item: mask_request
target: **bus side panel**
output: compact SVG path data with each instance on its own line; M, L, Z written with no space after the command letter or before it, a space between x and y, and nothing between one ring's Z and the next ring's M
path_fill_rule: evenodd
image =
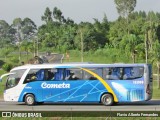
M99 102L99 97L102 93L106 91L105 87L97 80L91 80L93 81L85 80L78 80L74 81L75 80L71 81L59 81L45 82L49 85L55 85L53 84L59 85L66 84L64 85L69 85L69 88L47 88L43 89L43 101L58 102Z
M78 81L78 83L79 84L77 87L77 83L76 81L72 83L73 87L74 85L76 89L75 88L74 92L70 92L73 94L70 94L70 97L69 95L66 101L69 102L73 101L78 102L98 102L100 101L99 96L101 96L102 93L107 92L107 91L103 85L97 80L91 80L85 81L82 80Z
M138 78L140 79L130 80L108 80L107 83L109 84L116 95L118 99L118 102L126 102L139 101L143 101L145 100L144 95L144 82L143 78Z
M42 100L42 88L40 87L41 83L40 81L38 81L34 82L27 83L27 85L26 85L21 93L18 101L20 102L24 102L24 96L27 94L33 94L35 96L36 102L41 102Z
M100 102L100 98L102 94L108 92L108 91L99 80L78 80L74 81L60 81L36 82L32 82L28 83L22 92L20 96L19 101L23 101L23 98L25 94L30 93L34 94L37 102ZM144 82L143 78L138 78L140 79L130 80L108 80L106 81L109 86L110 86L114 93L117 97L118 98L118 102L126 102L137 101L141 101L145 100L144 95Z

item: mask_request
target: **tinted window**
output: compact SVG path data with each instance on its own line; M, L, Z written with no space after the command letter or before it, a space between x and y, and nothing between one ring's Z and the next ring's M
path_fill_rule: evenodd
M142 67L107 67L109 68L104 68L103 71L103 78L107 80L127 80L134 79L142 77L144 72L144 68Z
M64 69L64 75L63 73L64 77L64 80L78 80L82 79L82 75L83 73L81 69Z
M55 69L31 69L27 75L25 79L24 83L36 81L49 80L54 80L55 78L55 73L58 71Z

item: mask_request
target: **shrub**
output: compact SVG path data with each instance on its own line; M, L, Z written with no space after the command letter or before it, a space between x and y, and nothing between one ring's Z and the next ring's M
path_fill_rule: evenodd
M1 68L4 63L4 61L0 60L0 66Z
M8 72L12 69L13 66L11 64L5 63L2 67L2 69Z
M11 62L15 63L19 63L19 59L17 57L13 57L9 60L11 60Z

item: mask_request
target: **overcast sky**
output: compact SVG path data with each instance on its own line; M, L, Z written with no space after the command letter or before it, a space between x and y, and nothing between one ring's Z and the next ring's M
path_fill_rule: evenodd
M10 24L12 23L13 19L19 17L23 19L23 18L28 17L32 19L35 23L38 26L42 24L41 17L44 13L46 7L49 7L52 11L54 7L58 7L62 12L66 19L68 17L72 19L77 23L84 21L93 22L93 18L95 18L101 21L104 16L104 12L106 14L109 21L112 21L117 19L118 15L115 4L114 5L114 0L0 0L0 20L4 20ZM160 0L137 0L137 2L136 11L143 10L147 12L150 11L160 12Z

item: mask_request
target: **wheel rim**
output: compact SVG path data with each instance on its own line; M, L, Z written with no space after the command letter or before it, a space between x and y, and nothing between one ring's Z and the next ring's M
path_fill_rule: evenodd
M34 99L32 97L28 96L26 100L27 104L29 104L29 105L34 103Z
M109 104L112 102L112 98L111 100L110 96L106 95L107 96L104 96L103 100L104 104L108 105Z

